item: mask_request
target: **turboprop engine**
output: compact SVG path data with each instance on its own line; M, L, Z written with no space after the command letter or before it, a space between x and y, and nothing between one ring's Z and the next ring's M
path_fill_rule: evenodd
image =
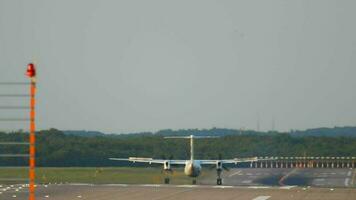
M216 170L218 171L222 171L223 170L223 166L221 161L217 161L216 164Z
M172 169L171 170L171 165L170 161L166 161L165 160L164 165L163 167L165 171L171 171Z

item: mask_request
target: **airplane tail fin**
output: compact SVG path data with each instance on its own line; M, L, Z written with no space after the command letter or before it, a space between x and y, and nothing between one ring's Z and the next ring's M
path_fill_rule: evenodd
M194 139L212 138L220 138L217 136L197 136L191 135L189 136L168 136L163 138L168 139L190 139L190 152L191 152L190 154L191 158L189 159L194 160Z

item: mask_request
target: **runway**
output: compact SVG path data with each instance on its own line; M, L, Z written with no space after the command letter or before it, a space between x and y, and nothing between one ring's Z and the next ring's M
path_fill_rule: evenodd
M173 200L231 200L235 199L244 200L284 200L288 199L299 200L312 200L316 199L331 200L351 200L355 199L356 193L356 189L344 188L338 188L334 189L330 188L290 187L264 187L252 186L248 187L238 186L204 186L178 185L174 186L160 185L70 185L59 185L39 186L36 195L38 200L46 200L50 199L57 200L81 200L79 199L91 200L164 200L168 199ZM27 199L27 192L23 191L17 192L13 191L9 191L0 195L3 200L10 199Z
M59 200L83 199L88 200L141 200L152 199L156 200L165 199L177 200L190 199L198 200L215 199L230 200L237 199L246 200L293 199L297 200L320 199L326 200L337 199L355 199L356 194L355 181L356 171L351 169L241 169L233 169L223 174L224 182L224 186L216 186L214 177L204 180L198 180L198 185L178 185L144 184L133 185L125 184L104 184L100 185L82 184L60 184L38 185L36 191L37 199L42 200L48 199ZM26 200L28 193L28 185L20 184L16 185L0 185L0 199L8 200L21 199Z
M325 187L354 187L356 183L356 170L352 169L341 169L320 168L316 169L308 168L296 168L282 169L270 168L266 169L246 168L239 169L233 169L223 174L224 185L230 185L245 186L258 185L256 186L265 185L275 186L292 185L302 186ZM202 180L202 184L215 184L215 179L210 179L208 180Z

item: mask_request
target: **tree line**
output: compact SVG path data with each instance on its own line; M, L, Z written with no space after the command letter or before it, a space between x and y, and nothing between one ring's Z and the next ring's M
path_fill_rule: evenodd
M67 134L61 131L53 129L36 132L36 161L38 166L55 167L84 166L82 167L97 166L125 166L130 164L128 163L108 160L111 157L119 157L126 158L131 156L159 158L167 159L171 158L178 159L185 159L189 158L189 141L181 139L164 139L164 136L172 134L171 130L164 134L147 134L119 135L98 135L89 137ZM265 133L263 134L252 133L248 134L239 134L225 135L219 138L195 140L195 158L200 159L210 159L243 157L258 156L356 156L356 138L352 137L336 137L314 136L295 137L291 134L279 133ZM0 132L0 142L10 141L13 142L24 142L28 141L28 133L17 131L19 132L6 133ZM28 146L0 145L0 154L19 154L28 153ZM0 158L0 166L22 166L27 165L27 158ZM186 130L181 134L187 134ZM174 134L179 135L176 130Z

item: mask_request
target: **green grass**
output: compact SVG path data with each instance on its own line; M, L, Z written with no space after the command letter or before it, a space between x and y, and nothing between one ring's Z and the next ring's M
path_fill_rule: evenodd
M116 184L120 183L127 184L162 184L165 176L161 171L161 168L152 168L130 167L94 168L85 168L70 167L66 168L36 168L36 182L45 184L50 183L81 183L104 184ZM0 167L0 184L19 183L25 183L26 181L11 181L5 180L15 178L24 179L28 178L28 168L10 167ZM191 178L184 175L182 168L177 168L171 176L170 174L172 184L191 184ZM199 179L203 179L211 177L214 173L210 171L203 171Z

